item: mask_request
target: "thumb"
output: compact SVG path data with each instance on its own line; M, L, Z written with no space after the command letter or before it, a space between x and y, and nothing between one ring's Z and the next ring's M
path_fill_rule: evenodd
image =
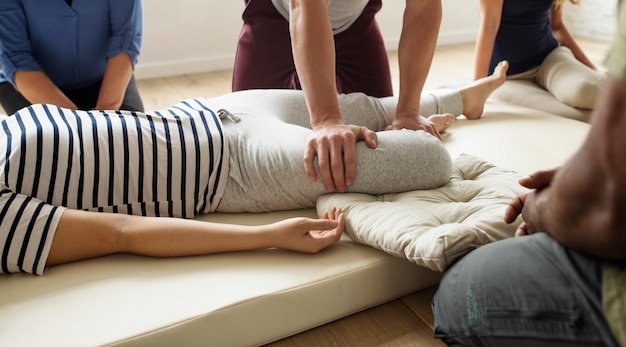
M544 170L538 171L534 173L529 176L524 177L519 180L519 183L523 186L530 189L542 188L550 184L553 178L557 171L553 169Z
M364 141L371 149L376 148L377 134L373 131L365 127L359 127L359 132L357 135L357 141Z

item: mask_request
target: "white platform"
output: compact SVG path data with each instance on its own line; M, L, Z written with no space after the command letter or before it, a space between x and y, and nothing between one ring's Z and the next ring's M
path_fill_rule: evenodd
M126 255L118 255L49 268L43 277L19 274L0 276L0 344L4 346L197 346L256 346L279 339L414 292L437 283L441 275L363 245L357 244L345 236L339 243L315 255L269 250L173 259L155 259ZM466 152L522 173L559 165L574 152L588 131L589 124L507 104L490 102L482 121L457 120L444 139L453 156ZM313 210L250 215L207 215L200 219L246 224L263 223L296 215L316 217Z

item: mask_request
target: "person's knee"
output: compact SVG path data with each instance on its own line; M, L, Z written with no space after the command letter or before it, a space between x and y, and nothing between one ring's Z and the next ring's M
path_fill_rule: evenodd
M569 94L565 94L562 98L562 102L568 105L576 108L587 109L593 109L595 106L595 104L600 90L601 84L598 79L585 79L579 81L577 90L575 90L575 93Z
M472 251L451 265L444 274L432 302L432 308L434 319L434 336L450 346L473 346L484 327L485 311L485 301L497 281L507 281L502 277L494 281L493 270L490 266L491 261L489 259L493 258L493 262L507 263L497 260L503 248L493 244L488 244Z
M412 190L431 189L439 187L449 182L452 168L450 155L441 141L433 136L423 131L400 130L378 132L377 146L375 150L366 146L364 142L357 142L357 176L355 182L347 191L374 194L380 194L406 192Z
M472 333L472 324L476 322L479 318L480 314L477 310L477 301L471 285L467 280L471 278L477 278L481 273L474 273L473 268L480 268L474 266L476 256L473 251L451 265L446 271L440 282L432 302L432 308L434 319L434 333L435 337L450 345L454 345L456 340L458 342L462 337ZM469 277L464 275L471 273Z
M430 189L437 188L448 183L450 179L452 168L452 161L450 155L442 141L423 131L404 130L378 131L378 148L379 158L376 158L381 171L390 171L398 175L398 191L405 191L421 189ZM405 181L401 180L402 176Z
M456 301L451 294L451 290L454 285L451 280L444 276L433 298L431 306L434 319L434 336L439 339L448 344L458 335L462 325L462 318L465 314L455 314L456 305Z
M577 311L570 311L571 300L575 295L567 290L571 282L563 275L558 248L555 241L546 234L540 233L534 235L501 240L479 247L463 257L448 268L443 276L433 300L432 307L435 323L435 336L450 345L460 344L471 347L475 342L490 339L501 339L500 345L508 345L502 341L509 341L523 336L528 338L539 332L546 332L552 329L560 329L574 323L570 318L579 316ZM563 320L542 320L542 317L554 316L554 312L563 312Z

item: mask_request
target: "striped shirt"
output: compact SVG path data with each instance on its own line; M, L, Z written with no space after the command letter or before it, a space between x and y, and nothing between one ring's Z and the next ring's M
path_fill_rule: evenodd
M73 111L50 105L34 105L24 109L0 123L2 138L0 142L0 243L0 271L4 273L23 272L42 274L47 256L60 216L65 208L91 211L188 218L215 210L223 193L228 171L228 149L220 119L207 105L203 98L185 101L166 110L144 113L112 111Z

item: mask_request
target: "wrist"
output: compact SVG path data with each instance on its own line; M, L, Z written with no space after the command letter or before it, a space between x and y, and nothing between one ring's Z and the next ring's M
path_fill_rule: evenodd
M396 108L396 119L414 119L419 117L420 113L419 102L418 98L417 103L411 102L399 102Z
M267 224L256 227L256 231L253 231L257 240L257 244L259 245L258 249L273 248L280 248L281 239L279 229L279 225L278 221L273 223Z
M396 121L411 120L419 120L420 118L419 110L414 110L410 111L397 111L396 114Z
M345 124L343 120L342 116L339 112L339 114L330 114L322 116L311 117L311 126L313 130L321 128L340 126Z

